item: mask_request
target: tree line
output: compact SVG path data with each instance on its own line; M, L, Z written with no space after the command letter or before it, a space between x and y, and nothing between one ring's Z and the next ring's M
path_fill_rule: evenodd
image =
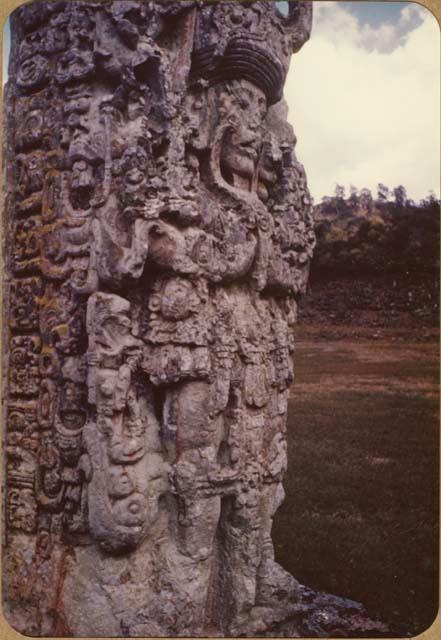
M383 183L378 183L376 197L374 198L371 190L367 188L358 189L351 184L347 194L344 185L336 184L333 198L326 195L322 197L322 204L328 204L334 202L340 204L344 202L353 207L361 206L366 209L371 209L374 204L382 204L389 203L394 204L397 208L412 207L420 207L424 208L428 206L439 205L440 201L433 190L429 191L428 195L418 202L412 199L408 198L407 190L403 185L399 185L394 188L390 188Z
M401 185L391 190L385 185L379 182L375 199L369 189L358 190L352 186L347 197L343 185L336 185L334 197L324 197L321 203L314 207L315 213L317 242L311 276L315 277L390 275L394 277L437 279L439 275L440 202L433 192L417 203L408 197L405 187Z

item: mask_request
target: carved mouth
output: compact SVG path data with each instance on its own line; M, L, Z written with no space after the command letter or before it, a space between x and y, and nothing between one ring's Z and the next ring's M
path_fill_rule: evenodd
M56 426L57 432L70 438L81 433L83 428L86 421L86 414L82 412L61 412L60 415L61 421L57 421Z
M238 145L238 149L240 154L253 160L256 162L260 154L258 146L253 145L252 140L247 142L243 142Z

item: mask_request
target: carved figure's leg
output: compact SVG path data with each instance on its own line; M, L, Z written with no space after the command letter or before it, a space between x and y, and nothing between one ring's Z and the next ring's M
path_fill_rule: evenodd
M220 512L220 497L214 493L209 481L210 471L215 470L217 454L220 442L220 421L209 417L210 386L207 382L195 381L182 384L170 391L166 403L165 420L167 432L175 432L175 456L174 478L179 504L179 509L177 541L180 552L195 559L206 559L212 554L213 544Z

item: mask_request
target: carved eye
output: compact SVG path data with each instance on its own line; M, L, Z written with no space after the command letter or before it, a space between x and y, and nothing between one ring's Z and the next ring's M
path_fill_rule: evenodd
M285 18L289 16L290 9L289 2L286 0L279 0L275 2L276 13L277 11L278 15Z
M242 23L243 17L240 13L233 12L230 18L232 24L236 25L240 25Z
M161 299L159 295L155 294L150 297L149 306L150 311L155 312L159 310L161 306Z
M121 336L124 336L129 335L130 331L130 328L124 324L121 324L119 327L119 332Z

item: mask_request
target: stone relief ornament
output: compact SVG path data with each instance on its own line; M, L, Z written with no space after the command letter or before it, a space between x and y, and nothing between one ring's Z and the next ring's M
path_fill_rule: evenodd
M298 300L305 291L315 239L305 172L295 153L296 140L282 95L290 58L310 37L312 3L290 1L287 16L272 1L134 0L39 0L20 6L11 16L12 52L6 99L5 316L5 363L7 367L3 581L4 613L15 630L34 636L181 636L326 635L332 627L354 635L364 623L362 606L306 589L276 563L271 536L272 519L284 496L282 483L286 467L286 421L289 387L293 380L294 327Z

